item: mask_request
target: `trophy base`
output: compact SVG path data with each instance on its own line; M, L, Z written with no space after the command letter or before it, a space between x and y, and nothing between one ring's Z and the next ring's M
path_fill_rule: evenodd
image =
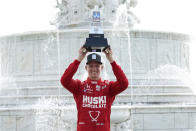
M95 47L85 46L86 45L82 46L89 52L103 52L107 49L110 48L110 45L109 45L105 47Z
M104 48L109 47L108 43L106 38L104 38L104 34L89 34L89 38L86 38L86 41L83 47L84 47L90 52L102 52Z

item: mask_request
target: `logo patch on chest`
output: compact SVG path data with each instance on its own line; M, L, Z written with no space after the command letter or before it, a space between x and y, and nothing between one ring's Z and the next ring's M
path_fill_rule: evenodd
M103 88L101 89L104 89L108 86L105 85L101 87Z
M90 85L86 84L84 87L83 92L85 93L89 93L89 94L93 93L93 90Z
M101 90L101 86L97 85L96 86L96 91L100 91Z

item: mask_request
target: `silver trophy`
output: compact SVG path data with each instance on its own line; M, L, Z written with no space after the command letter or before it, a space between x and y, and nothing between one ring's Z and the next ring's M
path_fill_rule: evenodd
M91 52L100 52L104 51L109 48L111 47L109 46L106 38L104 38L104 34L102 28L101 29L101 24L100 11L93 11L92 18L91 29L89 33L89 38L86 38L86 41L83 47L88 51Z

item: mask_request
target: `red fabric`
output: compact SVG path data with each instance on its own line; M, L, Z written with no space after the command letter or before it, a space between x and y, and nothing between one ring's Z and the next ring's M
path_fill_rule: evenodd
M77 70L80 63L79 61L75 60L74 62L70 64L68 68L66 70L61 78L61 82L64 87L72 93L76 102L78 114L77 129L77 131L110 131L110 120L111 106L114 100L116 95L125 90L128 86L128 81L125 75L119 65L117 65L115 61L111 63L112 69L117 80L115 81L110 81L106 80L102 81L101 79L97 81L88 79L82 82L80 80L76 80L72 79L73 76Z

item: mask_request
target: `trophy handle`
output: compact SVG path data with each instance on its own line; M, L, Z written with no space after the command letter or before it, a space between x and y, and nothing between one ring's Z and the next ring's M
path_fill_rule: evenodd
M109 45L102 50L104 53L104 50L107 54L108 52L109 54L108 49L110 49L110 45Z

